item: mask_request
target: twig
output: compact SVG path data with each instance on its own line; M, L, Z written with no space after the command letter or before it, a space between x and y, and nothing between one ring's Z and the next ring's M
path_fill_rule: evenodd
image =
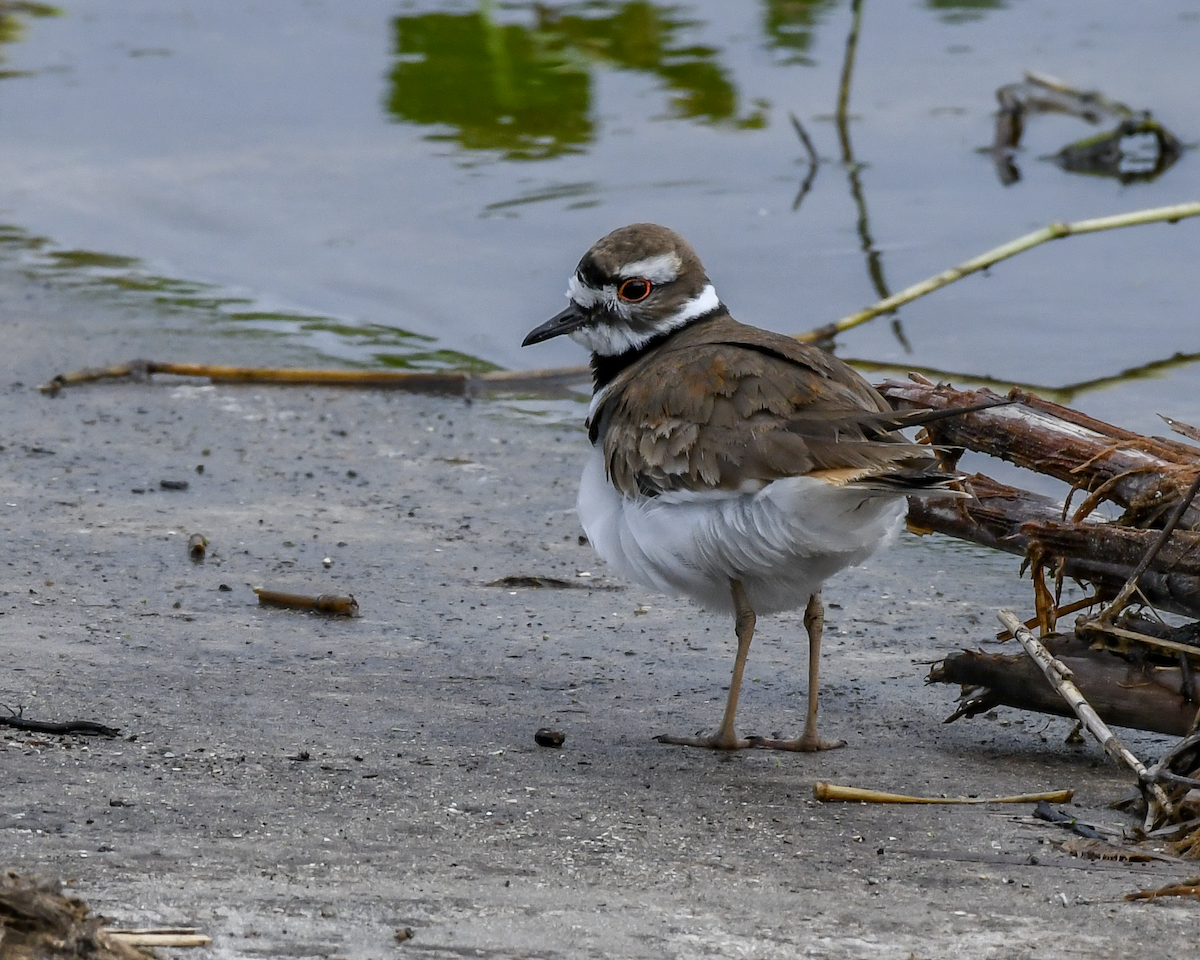
M1122 611L1138 586L1138 582L1178 525L1200 488L1200 472L1197 475L1183 497L1176 505L1159 535L1130 575L1126 582L1110 605L1099 614L1098 619L1102 624L1107 625Z
M115 737L119 735L120 729L95 722L81 720L61 722L38 721L24 718L21 710L13 711L9 708L11 716L0 716L0 724L25 731L60 735L74 733L93 736Z
M124 929L102 928L101 932L112 940L132 946L165 946L174 947L207 946L212 944L211 937L199 933L196 928L160 928Z
M1062 606L1056 606L1053 611L1053 618L1057 620L1072 613L1095 605L1099 600L1094 593L1081 599ZM1006 642L1014 638L1008 630L997 632L995 639L1000 642ZM1031 629L1039 623L1038 617L1034 617L1024 622L1026 627Z
M1142 890L1124 895L1125 901L1132 901L1157 898L1167 896L1191 896L1200 899L1200 884L1176 884L1166 886L1153 890Z
M243 383L271 383L312 386L342 386L404 390L414 392L470 396L488 390L519 390L552 386L564 386L585 380L591 375L588 367L552 368L528 371L491 371L480 373L457 371L378 371L254 368L201 364L134 360L129 363L82 370L58 375L40 388L43 393L54 395L66 386L106 379L145 378L155 373L208 378L213 381Z
M1163 221L1173 222L1200 215L1200 201L1180 204L1067 223L1056 222L986 252L942 273L913 285L863 310L795 337L802 342L825 340L949 284L1045 242L1073 235Z
M1015 387L1024 393L1032 393L1059 404L1070 404L1080 395L1136 380L1157 378L1166 372L1200 362L1200 353L1185 354L1177 352L1169 357L1087 380L1057 386L1025 383L1013 380L999 380L989 376L915 365L908 363L891 363L858 358L843 358L850 366L863 373L879 373L906 376L916 373L936 382L969 383L977 387L988 387L1004 393ZM1200 441L1200 430L1193 437L1176 427L1176 421L1169 421L1173 430Z
M1002 609L998 614L1000 621L1012 633L1028 654L1039 666L1046 678L1070 706L1081 722L1096 739L1108 754L1134 771L1144 789L1149 792L1153 802L1147 804L1146 829L1151 829L1156 818L1155 803L1167 818L1175 819L1175 808L1160 785L1151 781L1147 768L1124 745L1100 718L1071 679L1071 671L1053 656L1010 610Z
M1194 441L1200 441L1200 429L1189 424L1181 422L1162 414L1157 415L1172 428L1173 431Z
M1073 789L993 798L938 798L909 796L853 787L841 786L818 780L814 785L813 794L815 799L823 801L871 802L880 803L941 804L969 805L999 803L1021 803L1047 801L1057 803L1067 803L1073 798Z

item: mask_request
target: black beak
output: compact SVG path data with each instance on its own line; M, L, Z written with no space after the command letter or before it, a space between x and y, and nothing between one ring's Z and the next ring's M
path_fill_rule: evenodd
M585 324L589 319L588 315L584 313L572 302L568 307L545 323L532 330L523 341L522 346L527 346L547 340L570 332Z

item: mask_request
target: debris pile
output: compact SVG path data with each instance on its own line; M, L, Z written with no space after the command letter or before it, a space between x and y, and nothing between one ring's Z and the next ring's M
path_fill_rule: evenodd
M1025 624L1002 617L1030 656L961 651L934 665L928 681L962 684L961 704L949 720L977 715L1001 704L1057 715L1078 716L1108 750L1135 769L1146 803L1146 830L1173 825L1180 854L1200 858L1200 718L1195 670L1200 666L1200 508L1192 501L1200 487L1200 448L1176 439L1138 435L1016 389L1006 403L928 425L928 439L939 446L981 452L1069 484L1065 503L975 474L964 481L971 498L910 502L908 524L916 534L938 532L1019 555L1033 578L1035 615ZM989 391L963 391L915 377L883 384L882 393L900 409L978 405L997 396ZM1144 768L1103 725L1110 723L1184 738L1156 763ZM1066 606L1060 602L1067 579L1083 584L1088 596ZM1200 430L1168 419L1171 428L1188 439L1200 441ZM1121 512L1117 519L1099 519L1095 511L1105 502ZM1080 612L1071 631L1058 632L1059 618ZM1101 733L1086 721L1085 711L1095 716ZM1040 641L1028 631L1039 627Z

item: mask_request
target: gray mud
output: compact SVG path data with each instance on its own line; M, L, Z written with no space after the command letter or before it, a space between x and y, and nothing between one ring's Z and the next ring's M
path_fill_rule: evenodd
M1128 821L1106 808L1131 782L1093 746L1064 746L1069 723L1011 711L946 726L955 690L922 685L929 661L994 634L997 605L1029 606L1016 561L942 539L906 537L883 555L831 583L821 696L823 733L850 741L845 749L820 755L717 754L656 744L654 734L695 732L717 724L732 659L732 625L680 601L613 581L580 538L572 504L586 440L579 429L518 417L502 404L360 392L208 386L178 381L81 387L49 400L34 388L62 369L158 354L180 341L103 322L104 306L7 278L0 299L10 343L0 366L4 426L0 454L0 701L38 719L93 719L121 727L119 740L0 731L0 867L64 877L95 909L128 925L196 924L215 942L180 957L532 957L1117 958L1154 945L1159 956L1194 956L1194 902L1123 903L1123 893L1182 880L1194 866L1079 861L1054 846L1066 835L1025 821L1032 809L818 804L810 798L816 779L916 794L1006 794L1073 786L1079 818L1116 826ZM804 708L804 631L798 613L760 620L740 715L744 732L797 732ZM257 606L255 585L306 593L353 593L363 616L343 621ZM167 357L267 363L291 359L235 342L223 357ZM488 583L512 575L563 578L571 589L503 588ZM536 746L532 734L547 725L567 734L561 750ZM211 542L203 564L188 560L187 536L201 531ZM1133 735L1132 747L1150 758L1166 741ZM162 490L161 480L188 480L186 491Z

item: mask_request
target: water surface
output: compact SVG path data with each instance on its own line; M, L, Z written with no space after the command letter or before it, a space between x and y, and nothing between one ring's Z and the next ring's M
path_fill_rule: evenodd
M654 220L675 227L697 246L722 296L739 319L791 333L832 321L892 291L1044 224L1200 199L1200 175L1193 150L1155 179L1131 181L1067 173L1045 158L1066 144L1105 129L1062 114L1030 117L1015 164L1021 179L1004 185L990 155L998 89L1034 68L1153 113L1187 144L1199 140L1200 10L1195 3L863 2L851 70L845 58L855 19L850 3L789 1L672 3L230 2L105 1L16 6L0 26L0 244L11 265L159 315L175 360L229 359L269 364L281 345L311 351L314 363L531 367L581 363L580 350L564 340L521 351L522 334L561 307L566 277L590 242L627 221ZM1200 329L1194 307L1200 220L1056 241L839 337L840 356L1061 389L1079 406L1137 429L1158 430L1155 412L1200 422ZM788 115L799 119L821 159L815 171ZM845 123L836 122L843 75L849 78Z

